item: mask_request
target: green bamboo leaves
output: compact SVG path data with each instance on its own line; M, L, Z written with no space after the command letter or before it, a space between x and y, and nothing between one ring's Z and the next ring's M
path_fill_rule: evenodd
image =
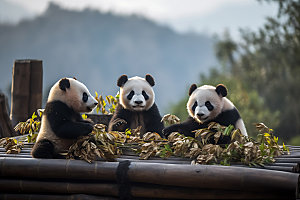
M106 96L105 99L102 95L98 95L97 91L96 93L95 91L95 99L97 100L98 104L96 108L96 112L98 113L101 112L103 114L113 114L118 103L119 95L118 93L115 97L111 95Z
M35 142L41 125L41 123L34 111L34 114L33 112L32 117L25 122L20 122L16 125L14 129L15 131L19 131L22 135L27 134L28 134L27 138L27 142L30 143ZM41 118L42 113L43 112L39 111L39 117Z

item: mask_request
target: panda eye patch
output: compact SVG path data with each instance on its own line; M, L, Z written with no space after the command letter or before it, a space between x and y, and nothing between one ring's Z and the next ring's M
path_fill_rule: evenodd
M127 99L130 100L131 100L134 95L134 91L133 90L128 94Z
M83 102L87 102L88 98L88 96L86 92L85 93L84 91L83 96L82 98Z
M207 101L206 100L205 105L209 111L211 111L215 108L214 107L210 102L211 101Z
M145 91L143 89L142 94L144 97L146 101L147 99L148 101L149 97Z
M195 111L195 110L198 105L197 101L196 100L193 106L192 105L192 110Z

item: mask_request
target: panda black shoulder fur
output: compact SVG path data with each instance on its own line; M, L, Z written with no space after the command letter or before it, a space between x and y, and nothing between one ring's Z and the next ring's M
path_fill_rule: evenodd
M153 77L148 74L144 78L138 77L133 77L128 79L127 75L123 75L118 78L117 84L120 88L120 94L119 103L113 116L109 124L108 131L124 131L128 128L130 129L134 129L140 126L142 127L141 132L141 137L144 133L151 132L155 132L162 135L162 129L165 127L161 121L161 116L157 107L155 103L155 96L154 92L152 88L155 84Z
M227 89L224 85L220 84L216 87L208 85L205 85L197 88L196 84L192 84L189 90L189 94L190 96L187 105L187 109L189 114L189 118L184 122L180 124L176 124L166 128L162 132L167 136L173 132L178 132L185 135L194 137L196 135L192 131L203 128L207 128L208 124L211 122L216 122L222 125L226 126L233 125L237 128L239 128L242 134L247 136L246 128L242 119L237 109L230 100L226 98L227 94Z
M92 122L82 119L80 112L90 112L97 105L97 101L91 95L89 91L85 85L75 79L69 78L63 78L53 85L49 93L48 100L42 117L41 126L36 142L31 153L34 158L62 158L59 153L69 148L79 136L86 135L92 131L93 127Z

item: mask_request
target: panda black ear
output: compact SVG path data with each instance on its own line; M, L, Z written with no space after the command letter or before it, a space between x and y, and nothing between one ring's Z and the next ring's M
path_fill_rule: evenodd
M127 75L123 74L125 75L123 75L119 77L117 82L117 86L121 87L126 83L128 79Z
M153 87L155 84L154 78L149 74L146 74L145 78L148 83Z
M222 84L219 84L216 86L216 90L217 94L222 96L223 97L227 96L227 90L226 86Z
M192 84L189 89L189 96L192 96L190 95L194 92L193 91L197 89L197 85L196 84Z
M66 78L64 78L60 80L59 84L59 88L64 91L66 91L67 88L70 88L70 81Z

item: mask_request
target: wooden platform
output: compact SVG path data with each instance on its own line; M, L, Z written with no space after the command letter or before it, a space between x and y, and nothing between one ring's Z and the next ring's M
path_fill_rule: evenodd
M35 159L31 158L30 153L32 145L28 143L22 150L20 154L6 154L4 149L0 147L0 199L81 199L295 199L299 198L299 179L300 147L290 147L291 154L279 157L274 164L259 168L250 168L237 163L233 166L201 165L190 165L189 159L177 158L172 158L165 160L157 158L149 160L139 160L138 156L126 155L117 158L117 162L107 162L99 160L91 164L80 160L46 159Z

